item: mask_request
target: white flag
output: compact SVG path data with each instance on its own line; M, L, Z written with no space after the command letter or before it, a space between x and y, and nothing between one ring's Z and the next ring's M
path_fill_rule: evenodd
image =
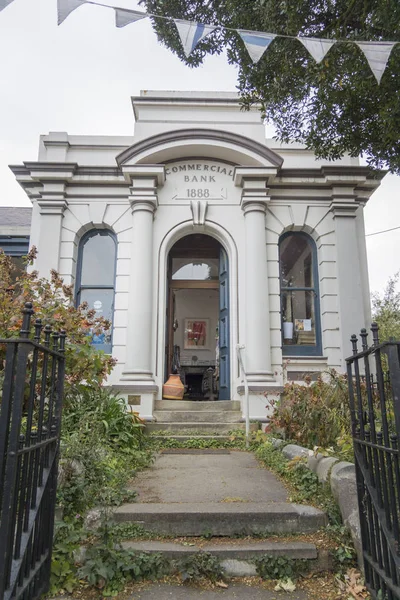
M73 11L77 8L87 3L92 3L85 0L57 0L58 10L58 24L59 26L69 15Z
M317 63L321 62L330 49L336 42L336 40L325 39L315 38L307 38L298 36L297 38L306 48Z
M0 0L0 11L1 11L9 5L14 0Z
M395 44L394 42L356 42L357 44L363 52L374 75L379 85L388 61L392 50Z
M209 25L175 19L174 19L183 47L186 57L188 57L195 48L197 44L215 30L218 27Z
M270 44L276 36L275 34L266 33L254 31L242 30L237 30L242 39L251 58L253 63L257 63L261 58L264 53Z
M116 23L116 27L120 28L137 21L147 17L147 14L138 11L115 8Z

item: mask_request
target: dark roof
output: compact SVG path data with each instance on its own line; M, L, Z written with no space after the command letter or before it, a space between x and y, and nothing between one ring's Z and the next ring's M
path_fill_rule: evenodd
M11 227L22 226L30 227L31 223L32 213L32 207L0 207L0 226L7 226Z

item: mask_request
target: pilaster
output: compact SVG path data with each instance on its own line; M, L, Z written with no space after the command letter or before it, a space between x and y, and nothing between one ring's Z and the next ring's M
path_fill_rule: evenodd
M261 390L267 388L274 380L271 368L270 328L269 315L269 298L266 241L266 211L270 200L268 186L268 182L276 173L276 169L264 168L236 168L235 173L235 182L242 187L241 204L244 215L245 227L245 328L244 332L245 358L247 376L253 387Z
M336 260L339 303L339 308L342 366L345 367L345 358L351 354L350 337L353 333L358 333L362 327L369 327L368 316L365 311L365 305L363 278L363 267L361 259L356 217L361 209L355 193L354 187L346 185L338 186L333 185L332 190L332 198L330 209L334 220L336 239Z
M144 385L149 387L149 393L154 394L153 363L153 357L155 353L153 345L153 218L158 206L158 186L164 182L164 168L158 165L152 166L139 166L123 167L123 172L130 185L129 201L132 209L132 246L129 297L129 306L127 336L127 357L125 366L122 376L123 381L132 382L132 391L138 385L142 390Z

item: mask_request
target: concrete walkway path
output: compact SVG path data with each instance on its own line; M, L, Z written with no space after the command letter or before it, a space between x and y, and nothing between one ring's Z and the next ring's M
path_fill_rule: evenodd
M162 584L153 584L147 588L134 594L130 600L317 600L311 598L303 591L296 591L291 593L271 591L253 587L237 584L229 585L228 589L201 590L185 586Z
M138 493L137 502L146 503L219 503L224 502L281 503L287 501L287 491L275 476L260 465L252 453L229 450L218 451L182 449L178 451L165 450L157 457L153 466L138 474L133 483L133 487Z

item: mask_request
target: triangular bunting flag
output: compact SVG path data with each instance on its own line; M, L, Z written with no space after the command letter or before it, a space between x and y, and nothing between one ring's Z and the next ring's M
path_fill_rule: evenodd
M307 38L298 36L297 38L306 48L317 63L321 62L330 49L336 42L336 40L325 39L315 38Z
M57 0L58 12L58 24L59 26L69 15L73 11L80 6L91 2L87 2L87 0Z
M186 57L188 57L195 48L197 44L215 30L218 27L209 25L175 19L174 19L183 47Z
M254 31L242 30L237 30L243 41L253 63L257 63L261 58L264 53L270 44L276 36L275 34L266 33Z
M0 11L1 11L9 5L14 0L0 0Z
M147 17L147 14L138 11L115 8L116 23L116 27L120 28L137 21Z
M364 54L373 73L379 85L388 61L392 50L396 42L356 42Z

